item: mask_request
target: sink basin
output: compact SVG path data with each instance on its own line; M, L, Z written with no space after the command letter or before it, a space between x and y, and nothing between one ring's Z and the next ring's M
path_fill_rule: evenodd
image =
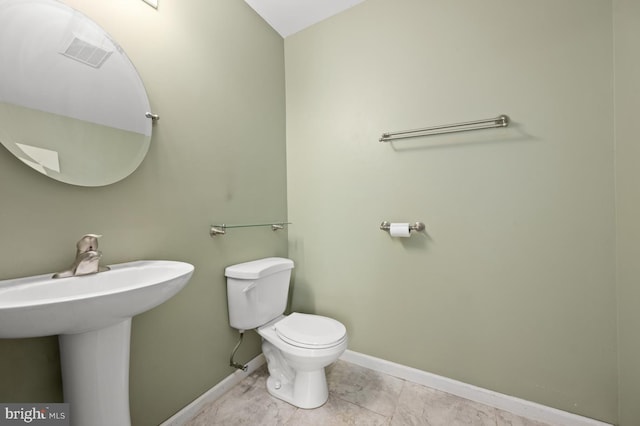
M193 264L173 261L137 261L112 265L110 270L96 274L68 278L52 279L52 274L0 281L0 338L20 338L59 335L64 398L70 407L71 426L130 426L129 403L129 357L131 321L133 316L158 306L176 294L186 285L194 271Z
M95 274L68 278L52 279L50 274L10 280L0 281L0 338L18 338L81 333L121 322L126 319L155 307L172 297L184 287L192 275L194 267L188 263L172 261L137 261L110 266L111 270Z

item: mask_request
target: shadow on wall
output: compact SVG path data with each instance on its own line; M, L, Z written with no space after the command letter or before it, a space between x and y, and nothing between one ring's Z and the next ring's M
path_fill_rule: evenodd
M429 246L433 243L433 240L426 230L419 232L411 232L411 236L407 238L398 238L390 237L402 244L403 248L407 250L428 250Z
M289 290L288 301L286 313L288 314L292 312L316 313L316 308L315 297L311 286L304 280L297 278L296 269L292 270L291 283ZM295 298L295 309L294 306L294 296Z
M307 281L302 278L305 275L303 271L305 266L304 257L304 240L289 233L289 258L294 259L294 268L291 274L291 282L289 288L288 300L286 312L288 314L295 311L305 313L316 313L316 302L314 293L312 287Z

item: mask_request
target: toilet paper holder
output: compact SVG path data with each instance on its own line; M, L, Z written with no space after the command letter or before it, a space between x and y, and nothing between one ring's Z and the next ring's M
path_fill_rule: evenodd
M421 232L425 230L425 224L421 222L416 222L413 224L409 224L409 229L410 231ZM391 222L385 221L383 221L380 226L380 229L388 232L389 231L391 226Z

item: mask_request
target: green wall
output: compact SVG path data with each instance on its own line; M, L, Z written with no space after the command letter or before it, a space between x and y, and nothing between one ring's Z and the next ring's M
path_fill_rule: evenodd
M103 188L83 188L63 184L34 172L1 147L0 152L0 279L64 270L74 258L76 240L87 231L104 234L100 242L106 264L141 259L169 259L186 261L195 265L194 277L183 291L165 304L133 319L131 369L131 416L135 425L157 425L234 371L227 364L238 334L228 326L224 266L260 257L287 254L287 234L265 228L230 230L226 236L213 240L208 234L210 223L248 223L286 220L286 198L284 64L282 38L243 2L237 0L161 1L157 11L138 0L67 0L69 4L95 20L120 43L140 73L148 91L153 111L161 116L155 125L150 151L139 169L125 180ZM57 340L53 338L0 340L0 401L54 402L62 400ZM250 334L237 358L247 360L260 352L259 339Z
M287 111L287 150L289 219L297 225L289 231L290 255L297 263L293 308L332 316L345 323L350 334L350 349L582 415L614 423L617 418L617 388L612 16L611 2L600 0L453 0L370 0L285 40ZM486 118L508 113L514 122L510 128L383 143L377 142L382 132ZM399 222L425 221L428 233L405 239L392 238L377 228L383 220Z
M640 145L638 141L638 113L640 109L640 52L637 47L640 36L640 4L634 0L614 0L615 56L615 103L616 159L617 233L619 352L619 376L620 424L624 426L640 424L640 405L637 400L640 393L640 340L638 331L640 327L640 288L638 284L640 277L640 247L637 243L640 239L640 227L638 221L640 214L640 169L638 165L640 161Z

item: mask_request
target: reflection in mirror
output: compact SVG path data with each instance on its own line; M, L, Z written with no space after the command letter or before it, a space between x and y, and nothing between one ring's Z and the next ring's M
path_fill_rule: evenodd
M151 110L145 89L139 75L119 45L100 27L82 14L55 0L0 0L0 142L15 156L34 169L59 181L82 186L101 186L117 182L132 173L144 159L150 143L152 120L144 115Z
M144 0L145 2L156 9L158 8L158 0Z

